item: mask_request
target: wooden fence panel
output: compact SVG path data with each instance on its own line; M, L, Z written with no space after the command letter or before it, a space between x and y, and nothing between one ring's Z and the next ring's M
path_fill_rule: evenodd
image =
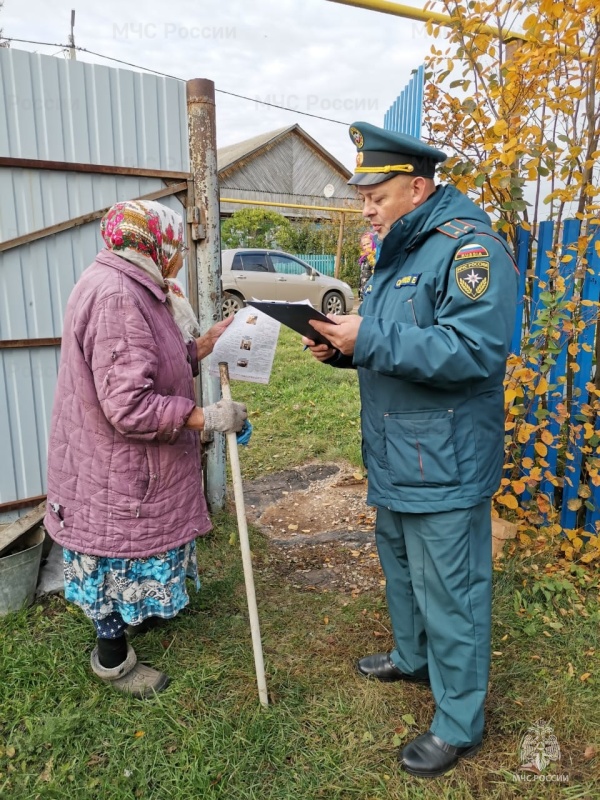
M518 289L518 301L512 340L510 349L511 353L520 354L525 322L524 316L526 291L527 274L529 262L529 256L531 232L519 226L517 233L516 257L517 265L519 270Z
M580 520L580 500L586 503L585 531L595 533L600 521L600 487L590 485L581 494L590 494L590 498L580 496L581 485L587 483L583 449L590 437L589 426L586 435L582 406L590 401L587 384L593 380L596 343L596 324L600 300L600 222L586 250L587 269L580 286L576 284L574 275L577 258L576 250L581 230L581 221L573 219L564 222L559 254L552 254L555 229L554 221L545 221L539 224L537 249L530 291L529 319L525 318L527 306L527 268L530 252L531 237L529 231L517 230L517 263L520 271L519 298L510 352L520 354L522 336L534 337L541 327L535 325L536 316L543 307L542 293L554 288L547 272L551 267L550 255L557 255L558 273L564 280L563 300L580 299L579 317L585 324L581 331L561 330L553 365L546 375L550 388L547 393L534 396L525 418L526 422L535 426L539 424L539 410L544 407L549 413L546 429L552 435L554 444L549 447L545 459L547 463L539 489L554 506L559 502L560 523L563 529L576 529ZM572 366L572 393L568 422L569 438L566 444L563 489L557 498L555 483L550 479L561 469L558 462L561 425L554 417L558 416L559 404L567 401L567 378L569 362ZM523 448L520 459L534 459L536 438L532 436ZM577 354L569 358L568 348L571 340L578 344ZM520 497L520 503L531 503L531 494L526 491ZM600 437L600 415L595 423L595 433ZM566 319L572 314L565 309Z
M586 324L584 329L578 335L579 348L576 359L577 367L573 377L573 397L570 410L571 433L567 447L567 456L565 478L563 493L561 515L561 524L563 528L572 529L577 526L577 509L568 507L578 496L583 458L582 447L584 440L583 426L578 418L581 412L581 406L589 400L586 385L592 378L593 352L596 329L595 321L598 314L597 304L600 299L600 277L597 273L599 263L594 244L600 239L597 233L590 243L587 253L588 269L594 270L593 274L588 271L584 278L581 293L581 317Z
M530 329L528 335L534 335L540 329L534 323L541 306L540 296L543 290L543 285L548 286L548 271L550 264L548 253L552 248L554 225L553 221L543 221L539 227L539 235L531 293ZM526 422L534 426L537 422L536 414L542 402L542 397L536 395L526 416ZM534 446L535 440L532 436L523 449L522 459L528 458L533 460L535 456ZM523 500L531 499L527 491L523 496Z
M595 284L596 289L600 296L600 224L598 224L594 235L590 243L587 254L588 266L594 273L590 276ZM587 507L585 527L586 531L596 534L596 523L600 523L600 486L590 486L592 492L591 501L593 508ZM595 432L600 434L600 415L596 418ZM597 354L598 343L596 341L594 349ZM591 373L588 378L591 382L593 378ZM598 308L595 308L595 314L598 315ZM598 371L598 362L595 367ZM597 325L593 325L595 331Z
M549 385L557 387L548 391L546 400L547 408L550 413L547 428L557 444L560 433L560 424L553 416L558 412L558 405L566 399L567 351L567 341L570 336L567 332L561 330L561 338L555 341L560 350L555 356L555 363L549 371ZM565 281L565 289L564 300L572 299L574 284L572 262L561 260L577 243L580 230L580 220L567 220L564 226L562 239L561 258L559 269L559 274ZM556 476L558 461L558 447L554 446L549 448L546 458L548 465L547 470L551 475ZM555 496L555 485L545 477L541 484L541 490L553 503ZM565 311L566 316L570 316L569 312Z

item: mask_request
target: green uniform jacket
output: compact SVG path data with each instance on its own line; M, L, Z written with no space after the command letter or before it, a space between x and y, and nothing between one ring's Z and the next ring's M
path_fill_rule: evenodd
M452 186L441 187L423 204L397 221L385 238L373 276L366 286L360 313L363 318L352 358L339 354L328 361L334 366L358 368L362 410L363 457L368 471L368 503L401 512L425 513L472 507L490 496L498 489L503 464L504 436L503 381L507 356L515 319L517 271L509 249L492 229L488 215Z

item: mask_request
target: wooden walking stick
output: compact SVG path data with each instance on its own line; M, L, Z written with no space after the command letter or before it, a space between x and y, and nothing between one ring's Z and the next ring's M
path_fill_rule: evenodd
M241 471L240 467L236 432L231 432L226 434L231 469L239 535L250 623L259 698L262 706L268 706L268 699L258 613L256 599L245 509ZM226 362L220 362L219 365L222 394L224 399L231 400L231 393L228 366Z

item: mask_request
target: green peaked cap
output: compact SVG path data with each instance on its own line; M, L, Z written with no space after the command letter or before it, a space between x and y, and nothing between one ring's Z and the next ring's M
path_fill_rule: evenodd
M408 174L414 177L419 176L430 178L434 176L436 165L446 160L447 155L442 151L427 145L418 139L406 134L390 131L365 122L354 122L349 129L349 136L357 148L357 158L355 173L348 183L356 185L373 185L390 179L400 174Z

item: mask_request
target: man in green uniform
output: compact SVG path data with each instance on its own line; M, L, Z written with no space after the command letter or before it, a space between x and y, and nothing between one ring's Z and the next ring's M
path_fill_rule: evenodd
M363 213L383 242L373 275L366 286L360 314L332 318L338 324L312 323L332 343L331 347L304 339L317 359L332 366L357 368L360 383L363 456L368 472L368 503L377 507L376 540L386 583L387 602L394 632L395 650L360 658L356 667L362 675L383 681L430 682L437 709L429 731L405 746L399 757L404 768L416 776L433 777L450 770L460 758L474 755L481 747L491 648L491 498L501 482L504 437L503 378L515 316L517 272L510 250L492 228L487 214L451 185L436 186L433 179L436 164L446 159L445 154L413 138L357 121L349 130L358 152L354 183L364 204Z

